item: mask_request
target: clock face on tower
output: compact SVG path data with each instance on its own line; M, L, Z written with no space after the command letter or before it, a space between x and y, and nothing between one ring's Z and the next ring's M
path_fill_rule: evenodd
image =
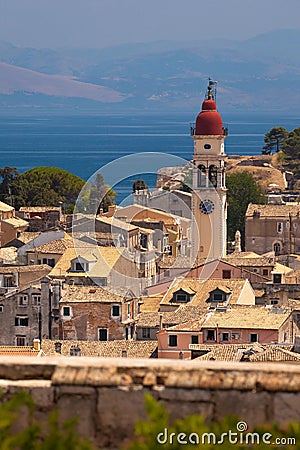
M206 214L211 214L214 210L214 204L211 200L207 199L202 201L201 200L199 207L201 213Z

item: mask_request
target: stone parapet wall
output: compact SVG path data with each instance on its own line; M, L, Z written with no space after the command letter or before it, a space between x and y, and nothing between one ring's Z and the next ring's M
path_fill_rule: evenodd
M25 389L31 393L35 401L39 420L46 420L49 411L58 410L61 422L77 415L79 435L91 437L99 448L118 448L133 436L134 424L138 419L146 418L144 399L144 393L151 393L156 399L165 403L172 419L181 418L188 414L205 414L208 420L218 420L228 414L235 415L250 425L274 422L283 423L293 420L299 420L300 412L300 365L290 364L252 363L231 363L212 361L179 361L87 358L79 357L37 358L1 357L0 362L0 387L3 393L3 399L7 399L14 393Z

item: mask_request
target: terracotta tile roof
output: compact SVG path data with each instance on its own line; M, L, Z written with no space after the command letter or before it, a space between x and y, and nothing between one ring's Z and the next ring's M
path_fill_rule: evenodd
M164 328L171 325L173 326L190 320L195 319L200 316L207 314L207 310L205 309L189 305L181 305L176 311L162 312L142 312L136 316L136 323L138 327L159 327L160 321L160 316L162 316L162 324Z
M239 361L243 358L243 354L246 350L253 349L256 351L264 351L264 348L265 347L251 344L217 344L215 347L210 349L209 352L195 359L198 360L209 360L232 361ZM258 349L261 348L261 350Z
M152 296L146 297L141 297L140 300L141 304L140 305L140 312L158 312L163 295L159 295L155 296L156 295Z
M286 353L291 353L291 346L287 346L281 347L281 345L252 343L250 344L189 344L189 350L196 351L206 352L205 354L193 359L196 360L239 361L243 360L247 361L262 360L264 356L269 352L277 352L277 350L282 350ZM295 356L295 353L291 354Z
M3 212L9 212L14 210L14 208L12 206L0 201L0 211Z
M92 245L86 245L88 246L75 248L73 247L67 248L63 255L55 266L50 272L49 276L55 278L70 276L75 277L79 277L89 275L95 277L107 277L118 260L124 252L125 248L105 247L99 247ZM71 272L71 261L77 257L81 257L90 261L97 261L96 263L87 274L84 272Z
M163 260L158 263L158 264L161 269L178 268L182 269L186 269L188 270L192 268L194 263L194 259L189 257L180 256L176 257L172 256L165 256Z
M295 204L291 205L287 204L283 205L274 205L270 204L262 205L254 204L250 203L246 212L246 217L251 217L256 210L260 213L260 217L287 217L291 215L295 216L300 215L300 204L295 205Z
M106 341L60 341L42 340L42 349L46 356L55 356L59 355L55 351L55 342L61 342L62 346L61 353L64 356L70 356L70 347L79 347L81 351L81 356L98 357L122 357L122 351L127 351L127 358L150 358L157 348L157 341L128 341L124 340Z
M289 267L284 265L277 262L276 263L272 271L272 273L282 273L290 276L291 275L292 275L294 271Z
M287 301L289 307L293 310L300 310L300 301L298 300L292 299L288 299L288 303Z
M62 297L59 303L71 303L69 302L78 303L109 302L117 302L119 303L123 301L123 296L115 294L99 286L69 286L67 289L62 291Z
M265 294L265 293L264 289L254 289L254 293L256 298L260 298L264 296Z
M25 212L39 212L56 211L61 211L61 209L60 207L50 206L27 206L25 207L20 207L20 209L18 210Z
M212 328L237 329L259 329L278 330L283 323L284 323L291 313L288 309L282 310L279 308L269 308L262 306L257 306L235 305L224 311L215 310L208 312L207 310L203 310L198 317L168 328L169 331L177 330L178 331L199 331L202 329Z
M46 244L27 250L27 253L33 253L37 252L42 253L63 254L67 248L74 247L73 239L69 238L63 238L61 239L55 240Z
M174 326L169 327L167 331L183 331L196 332L200 332L201 329L206 320L208 314L207 311L203 311L201 316L184 323L180 323Z
M115 217L109 217L101 216L94 219L97 221L102 222L111 226L111 231L113 232L115 228L119 228L129 232L134 231L138 232L138 227L119 219Z
M14 228L25 227L26 227L30 224L24 220L17 217L13 217L11 218L2 220L2 222L10 225L14 227Z
M47 265L43 264L39 265L35 265L15 266L13 265L0 267L0 274L12 273L37 272L46 271L44 272L49 273L51 271L51 267Z
M208 314L207 319L201 328L216 328L217 326L220 328L236 329L240 328L245 329L267 329L278 330L280 326L284 323L291 313L289 309L272 308L261 306L253 306L235 305L228 308L226 312L215 311Z
M17 251L16 247L10 246L12 247L4 247L0 248L0 259L2 259L5 264L13 264L15 260L16 261L18 254L17 256Z
M136 317L136 326L139 327L145 327L158 328L160 323L160 316L162 316L163 325L165 322L166 324L166 318L172 313L168 312L164 312L160 313L156 312L141 312L143 313L139 313Z
M250 257L238 256L234 254L231 254L222 259L224 260L224 261L237 266L242 267L263 267L267 266L272 268L275 264L274 258L270 257L261 256L255 257Z
M21 232L18 238L21 241L25 244L29 242L37 237L43 233L41 232L32 232L25 231Z
M175 223L176 219L179 219L183 223L190 223L190 219L183 217L152 208L142 206L137 204L133 204L125 207L120 207L115 211L114 216L118 218L118 217L122 217L126 216L129 221L133 220L137 214L143 212L144 218L150 218L154 220L162 220L167 224L171 223Z
M204 281L192 278L183 278L178 277L174 281L164 296L160 305L179 304L171 301L174 293L180 289L186 290L191 290L195 292L195 294L190 303L194 306L208 307L208 303L206 302L209 298L212 291L218 288L226 289L228 292L232 292L229 298L229 304L234 304L238 301L246 282L246 280L209 279Z
M272 347L261 353L257 353L250 356L249 355L249 360L252 362L267 362L271 361L274 362L289 361L296 362L300 363L300 354L286 350L286 349L282 348L275 346L277 347Z
M27 346L0 346L0 356L31 356L35 357L40 356L40 351L34 349L34 348Z
M204 308L200 306L196 306L189 304L187 305L182 305L177 309L176 310L171 312L167 317L166 323L169 324L178 324L202 317L203 314L207 313L207 307Z

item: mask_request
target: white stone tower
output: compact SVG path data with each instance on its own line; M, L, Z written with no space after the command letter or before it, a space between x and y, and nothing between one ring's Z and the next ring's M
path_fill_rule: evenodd
M194 216L193 237L193 257L199 261L205 259L210 260L222 258L226 253L226 233L227 210L225 176L225 156L224 142L227 135L227 130L223 128L221 115L217 111L215 98L216 94L216 83L210 80L206 95L202 105L202 111L198 114L195 126L192 127L191 134L194 140L193 169L193 181L192 208Z

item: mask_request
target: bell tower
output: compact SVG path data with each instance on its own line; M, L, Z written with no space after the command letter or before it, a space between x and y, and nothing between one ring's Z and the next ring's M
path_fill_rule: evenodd
M226 253L226 232L227 210L225 176L225 161L226 156L224 146L224 142L227 135L227 130L223 127L221 115L218 113L216 103L216 83L209 78L209 82L205 98L202 104L202 109L196 118L196 122L191 128L191 135L194 139L192 208L194 217L193 226L193 256L196 260L205 259L209 260L218 259L224 257Z

